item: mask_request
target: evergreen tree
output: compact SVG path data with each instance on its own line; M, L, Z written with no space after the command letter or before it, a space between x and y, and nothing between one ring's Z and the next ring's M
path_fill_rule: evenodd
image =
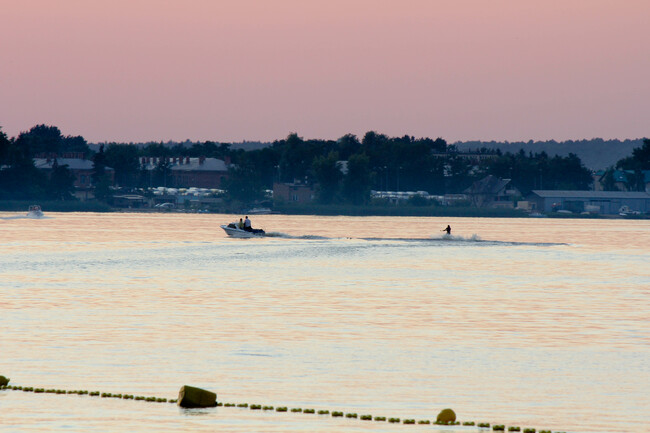
M260 178L255 174L255 170L252 164L245 161L242 164L230 167L229 172L229 177L225 184L227 192L227 196L231 201L246 204L251 204L264 197L263 184Z
M647 138L643 140L643 146L636 148L634 148L632 152L632 156L623 159L617 162L617 166L619 169L626 170L650 170L650 139Z
M17 139L8 140L5 134L0 130L0 175L0 198L13 199L39 199L45 197L45 190L46 178L44 174L35 167L29 141L22 133Z
M136 146L132 144L120 144L110 143L105 152L105 161L106 165L114 169L116 185L124 187L132 187L137 184L139 165L138 150Z
M93 158L93 170L91 177L94 188L94 194L96 199L106 202L110 199L110 180L108 175L106 172L106 157L104 151L104 145L101 145L98 153L95 154Z
M349 202L355 205L362 205L369 201L372 182L372 176L369 165L369 158L364 154L355 154L350 157L348 161L348 171L343 182L343 191L344 195Z
M159 158L155 168L154 168L153 173L154 185L166 187L171 184L171 164L166 156Z
M601 183L604 191L618 191L618 188L616 186L616 182L614 178L614 168L610 167L611 168L608 168L604 174L601 179Z
M19 135L18 139L24 142L29 148L32 155L47 154L52 154L56 155L61 152L62 148L63 138L58 127L41 124L33 127L27 132L24 132Z
M75 176L69 170L67 165L59 165L56 158L53 163L51 174L47 186L47 192L49 196L57 200L69 200L73 199Z
M340 168L337 163L338 159L338 153L334 152L330 152L327 157L323 156L319 157L314 160L312 168L317 185L317 200L321 203L326 204L330 204L335 200L340 188L340 182L343 176Z

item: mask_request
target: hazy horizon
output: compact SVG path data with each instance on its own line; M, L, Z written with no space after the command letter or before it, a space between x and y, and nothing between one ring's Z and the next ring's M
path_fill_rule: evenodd
M3 1L0 25L0 127L10 137L41 123L58 126L65 135L82 135L90 142L203 141L274 141L295 132L306 138L336 139L350 132L360 136L371 129L392 136L441 137L448 141L502 141L608 139L633 139L648 136L650 89L650 59L645 32L650 15L650 2L639 0L620 2L602 0L536 1L392 1L358 0L246 2L151 0L122 1L30 0L18 2Z

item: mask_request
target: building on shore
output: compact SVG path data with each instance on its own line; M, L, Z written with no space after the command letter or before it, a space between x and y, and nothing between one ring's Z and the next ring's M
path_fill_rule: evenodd
M276 182L273 186L273 199L279 201L287 203L312 203L315 197L315 191L311 186L299 182L285 183Z
M164 185L149 185L152 186L161 186L179 188L186 188L190 187L203 188L222 188L229 176L228 169L231 165L228 157L225 161L216 158L196 157L140 157L140 165L144 170L148 171L151 179L154 177L154 173L162 163L166 163L169 170L168 184Z
M93 192L92 176L93 172L93 161L84 158L82 153L77 155L64 155L64 157L59 158L55 156L49 157L40 157L32 159L36 168L43 171L48 176L50 176L56 161L59 167L64 166L74 175L75 179L74 184L76 197L83 200L94 197ZM114 169L110 167L105 167L105 172L109 177L109 181L112 186L114 180Z
M646 192L650 193L650 170L620 170L599 170L593 174L593 180L594 190L599 191L604 191L608 185L611 190L622 191L638 191L642 189Z
M513 208L517 198L521 197L521 193L511 184L511 180L498 178L492 175L489 175L484 178L473 183L470 187L463 191L473 205L477 207L492 208Z
M601 191L543 190L533 190L525 200L534 204L533 208L539 212L547 213L560 210L576 213L587 212L606 215L617 215L621 213L639 213L643 214L650 213L650 194L643 192Z

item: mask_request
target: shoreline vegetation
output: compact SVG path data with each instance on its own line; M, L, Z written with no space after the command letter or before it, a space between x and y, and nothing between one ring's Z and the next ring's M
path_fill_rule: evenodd
M304 139L294 132L259 149L246 150L233 147L233 143L199 142L169 143L104 143L94 152L82 136L64 136L57 127L42 124L9 139L0 129L0 209L20 211L38 203L44 211L108 212L115 211L156 211L216 213L251 213L242 209L273 208L274 213L304 215L488 217L626 218L628 213L634 218L649 218L647 205L601 205L599 200L569 199L553 203L553 211L543 215L534 213L534 208L548 209L547 204L537 204L536 191L599 191L642 192L650 190L650 139L644 139L641 147L632 149L632 154L603 171L593 172L573 153L563 156L521 149L514 153L484 147L462 150L440 138L391 137L371 130L361 138L349 133L337 139ZM597 211L608 215L593 215Z
M515 209L481 208L462 206L407 206L337 205L303 204L305 205L277 205L273 207L272 214L291 215L341 216L381 216L404 217L448 217L491 218L532 218L527 212ZM194 210L184 209L128 208L112 207L107 204L96 200L82 201L42 201L38 202L44 213L51 212L85 212L108 213L114 212L143 213L198 213ZM650 219L650 215L630 215L624 216L618 215L549 213L542 216L550 218L587 219ZM27 212L29 206L35 204L31 201L15 200L0 200L0 212ZM212 210L207 213L234 214L241 214L240 210L221 208Z

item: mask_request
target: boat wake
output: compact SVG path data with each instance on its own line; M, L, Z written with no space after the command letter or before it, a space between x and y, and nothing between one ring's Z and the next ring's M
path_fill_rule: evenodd
M303 235L295 236L280 232L267 232L264 237L272 237L288 239L294 239L317 240L321 240L332 239L324 236L310 235Z
M432 237L432 239L437 240L447 241L454 242L482 242L478 234L473 234L469 237L465 237L457 235L445 234L443 235L437 235L436 237Z
M466 244L473 244L489 246L494 245L523 246L553 246L570 245L566 243L540 242L521 242L511 241L485 240L481 239L479 235L476 234L466 237L458 235L451 235L445 234L443 235L436 235L429 238L362 238L363 240L370 241L397 241L406 242L429 243L433 243L437 245L448 243L461 245Z
M9 220L28 219L50 219L53 217L43 216L37 216L19 215L15 215L17 216L0 217L0 220Z
M539 242L522 242L510 241L488 240L481 239L477 233L467 237L459 235L436 235L426 238L398 238L376 237L361 238L347 237L330 237L314 235L292 235L280 232L266 232L265 237L284 239L305 240L358 240L372 242L407 242L427 244L426 243L434 244L438 246L442 244L457 245L470 244L486 246L495 245L524 246L550 246L569 245L565 243Z
M384 237L361 238L362 240L371 241L395 241L418 242L440 241L445 242L463 242L467 243L472 242L490 242L488 241L483 241L477 234L473 234L469 237L465 237L457 235L451 235L446 234L442 235L439 235L426 238L382 238Z

